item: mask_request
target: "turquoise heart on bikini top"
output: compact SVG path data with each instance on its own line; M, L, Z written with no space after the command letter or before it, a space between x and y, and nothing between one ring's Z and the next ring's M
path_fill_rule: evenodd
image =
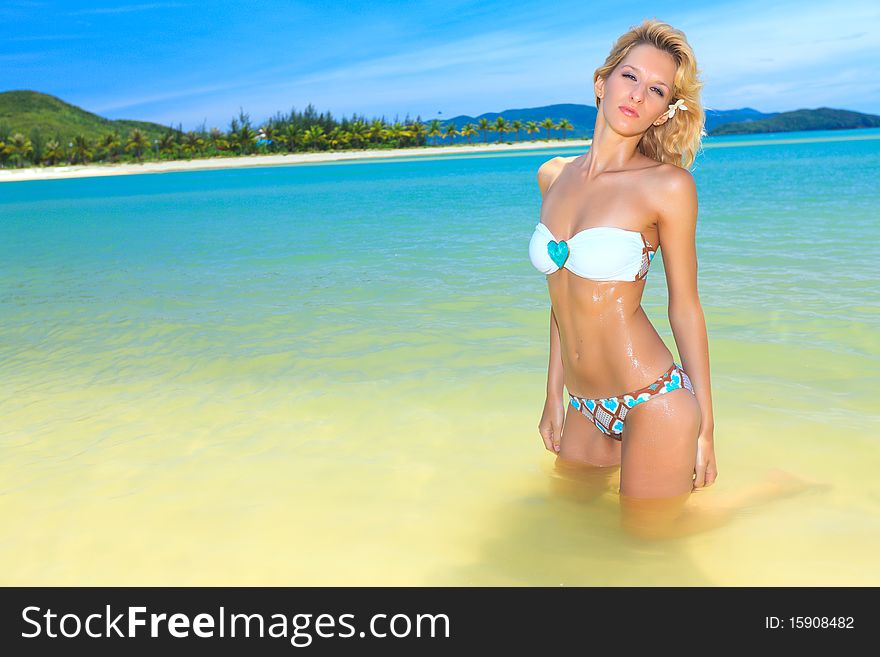
M558 241L560 242L552 241L548 242L547 248L550 257L559 268L562 268L569 255L569 247L565 240Z

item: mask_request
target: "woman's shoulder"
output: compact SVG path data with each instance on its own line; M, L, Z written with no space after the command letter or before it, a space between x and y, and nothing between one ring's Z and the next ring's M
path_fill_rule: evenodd
M557 156L545 161L539 168L539 172L540 170L560 168L574 160L579 156L575 155L569 157Z
M561 171L564 165L570 162L578 156L566 157L557 156L548 160L541 165L538 170L538 182L542 195L545 195Z
M650 197L656 200L656 209L659 222L671 221L678 223L684 221L686 217L688 221L695 220L696 211L698 203L696 185L693 175L689 170L670 163L664 163L653 172L657 174L653 183L654 187Z
M671 190L689 187L694 185L694 180L693 175L689 170L671 163L660 163L654 170L656 180L666 188Z
M664 204L672 197L681 197L696 196L696 187L692 173L686 169L671 163L660 163L648 168L644 177L644 181L651 198L661 199Z
M577 156L566 157L556 156L542 163L539 168L539 172L547 172L557 170L566 164L574 160Z

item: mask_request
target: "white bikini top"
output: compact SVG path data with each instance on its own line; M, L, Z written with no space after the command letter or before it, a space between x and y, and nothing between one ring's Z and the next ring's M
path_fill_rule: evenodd
M645 278L657 248L651 246L642 233L610 226L591 227L580 231L567 240L557 240L546 225L540 222L536 226L529 245L529 257L535 268L546 276L564 267L579 277L597 281L638 281Z

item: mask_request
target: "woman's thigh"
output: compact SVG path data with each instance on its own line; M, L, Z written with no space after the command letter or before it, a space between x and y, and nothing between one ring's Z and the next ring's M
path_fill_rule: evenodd
M599 466L617 465L621 463L621 443L600 431L594 423L568 403L560 441L559 458Z
M683 388L656 396L630 409L626 417L622 443L621 464L621 495L638 498L668 498L684 496L693 490L693 475L696 459L697 439L701 418L699 403L691 391Z

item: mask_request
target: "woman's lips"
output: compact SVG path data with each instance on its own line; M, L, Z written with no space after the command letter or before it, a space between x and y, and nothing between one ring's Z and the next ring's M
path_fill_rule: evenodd
M620 111L627 116L634 118L638 118L639 114L634 110L625 106L619 106Z

